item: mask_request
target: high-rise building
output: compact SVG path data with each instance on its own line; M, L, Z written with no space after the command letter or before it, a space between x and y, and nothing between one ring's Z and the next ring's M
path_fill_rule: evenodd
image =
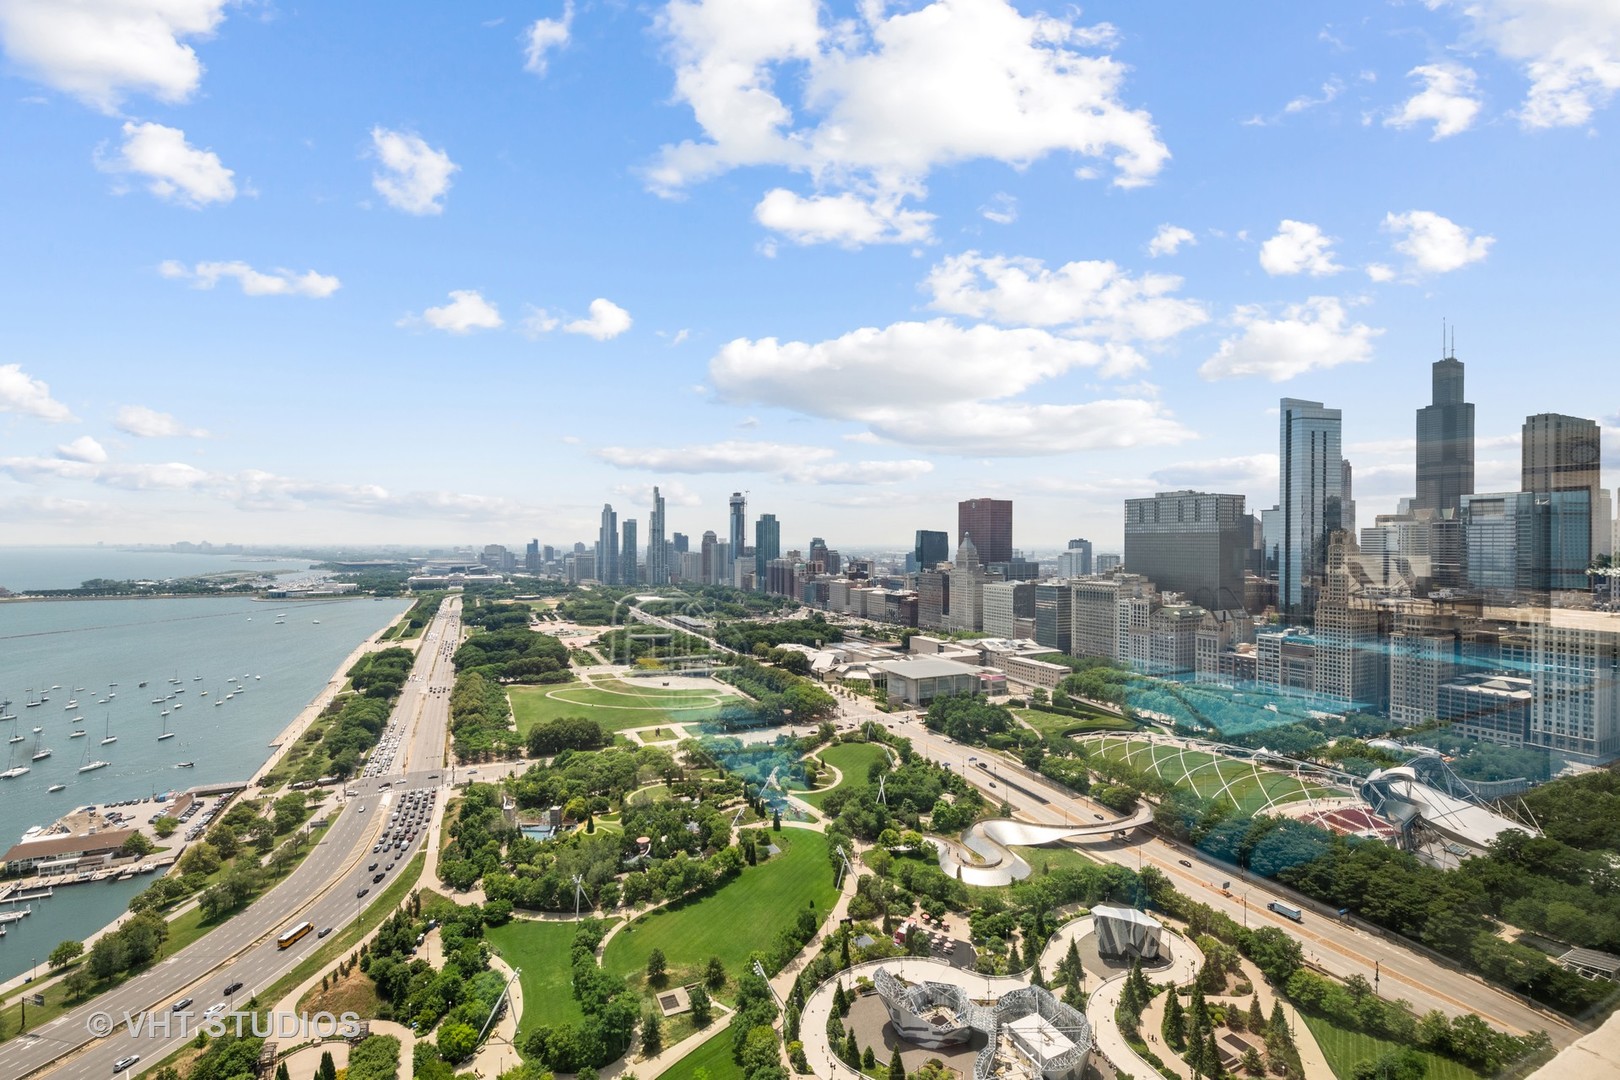
M638 545L638 527L636 519L627 519L622 522L621 531L622 537L618 561L619 583L626 586L635 586L640 584Z
M983 629L983 588L988 580L971 536L964 536L958 548L954 564L950 572L950 602L945 621L946 628L953 631L974 632Z
M808 561L821 564L825 573L829 562L829 549L823 538L818 536L812 538L808 547Z
M765 591L767 579L767 569L771 561L780 557L780 526L774 514L763 514L756 520L755 529L754 556L755 565L754 572L755 590Z
M1342 528L1344 467L1341 451L1341 412L1317 402L1286 398L1280 402L1279 497L1281 533L1278 556L1278 604L1284 611L1299 617L1312 612L1326 562L1328 540L1332 533Z
M1093 549L1091 541L1084 539L1071 539L1068 543L1067 549L1058 556L1057 577L1064 578L1088 577L1092 575Z
M1586 587L1586 570L1591 558L1591 492L1582 489L1562 491L1479 493L1463 497L1463 521L1468 582L1476 588L1537 592L1582 590Z
M1555 751L1595 764L1608 762L1620 754L1620 639L1607 614L1553 609L1530 626L1530 675L1532 682L1532 701L1527 744Z
M743 492L732 492L729 501L729 533L728 538L730 553L730 558L734 561L740 558L743 551L747 545L746 506L747 501Z
M675 554L686 554L690 549L690 544L688 535L680 532L675 532L672 536L672 549Z
M1124 565L1122 557L1116 553L1101 553L1095 557L1096 574L1107 574L1117 570Z
M1416 411L1416 493L1412 509L1460 512L1461 497L1474 492L1474 406L1464 400L1464 365L1450 354L1432 364L1432 404Z
M595 547L595 562L598 579L605 584L614 585L619 583L618 567L619 545L619 538L616 513L610 504L605 503L601 513L598 538Z
M949 537L945 531L916 530L913 556L918 570L932 570L939 564L949 561Z
M525 557L525 570L530 573L538 573L541 565L540 546L537 539L531 539L526 546Z
M1125 562L1133 571L1152 579L1162 591L1181 593L1189 601L1211 610L1238 610L1244 607L1244 573L1253 539L1253 519L1244 511L1244 496L1182 490L1125 500Z
M993 582L985 583L982 590L982 620L984 632L994 637L1009 639L1026 638L1033 635L1035 586L1028 582L1016 581Z
M1379 640L1378 610L1358 595L1354 541L1349 533L1341 530L1332 533L1314 612L1316 645L1313 692L1338 708L1380 711L1385 707L1389 685L1386 653Z
M701 561L701 579L705 584L714 583L719 579L721 568L718 564L717 551L719 545L716 533L712 529L703 533L700 547Z
M1120 603L1127 598L1153 594L1153 583L1138 575L1123 574L1110 577L1085 579L1071 583L1071 653L1083 657L1099 657L1117 660L1124 659L1122 635L1118 624Z
M1005 563L1012 559L1013 503L1009 500L982 498L960 501L958 509L958 543L971 534L981 564Z
M1070 653L1072 646L1072 588L1068 581L1049 584L1035 584L1033 597L1036 643L1065 654Z
M1521 446L1522 461L1521 490L1536 493L1584 490L1588 493L1588 504L1596 511L1600 506L1601 474L1601 428L1594 420L1549 413L1528 416L1523 424ZM1599 521L1595 512L1589 524L1589 553L1602 549L1610 528L1608 521Z
M665 502L656 485L653 489L653 506L649 516L649 532L647 540L647 583L656 586L667 584L670 578L670 569L666 536Z
M918 603L917 626L926 629L944 629L950 609L950 598L951 576L947 570L926 569L918 574Z

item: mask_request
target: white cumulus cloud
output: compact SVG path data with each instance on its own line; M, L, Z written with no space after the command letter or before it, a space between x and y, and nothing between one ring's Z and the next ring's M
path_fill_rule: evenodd
M117 430L133 436L144 438L173 437L186 437L205 438L209 434L201 428L188 428L171 414L140 405L128 405L120 408L115 416L114 425Z
M1176 254L1183 245L1194 246L1197 242L1195 235L1188 229L1168 224L1160 226L1148 245L1148 254L1152 257L1170 256Z
M453 290L449 293L450 303L425 309L419 316L409 315L399 321L397 325L408 327L425 325L431 328L459 335L482 329L496 329L504 324L496 306L483 298L478 290Z
M175 260L168 260L159 265L159 272L165 277L192 281L194 288L211 289L223 279L234 279L246 296L300 296L319 299L330 297L341 287L338 277L318 273L312 270L301 273L280 268L265 272L256 270L244 261L201 262L190 268Z
M1457 10L1469 25L1473 43L1484 43L1502 57L1521 66L1531 84L1517 116L1523 126L1531 129L1583 125L1620 90L1620 5L1610 0L1428 0L1431 7L1446 6Z
M1261 266L1271 275L1297 275L1303 273L1313 276L1323 276L1337 273L1344 268L1333 261L1332 240L1315 224L1285 219L1280 224L1277 234L1263 243L1259 257Z
M939 310L1009 325L1065 327L1070 334L1123 344L1131 341L1168 339L1208 318L1200 304L1170 295L1181 287L1181 277L1153 273L1134 278L1111 261L1075 261L1052 270L1032 258L981 255L971 251L944 259L932 269L923 286L932 293L931 306ZM1138 367L1141 361L1133 351L1124 350L1103 368L1109 374Z
M625 309L604 298L596 298L589 304L589 317L570 321L562 326L564 332L588 336L599 341L609 340L627 331L632 324L631 316Z
M1403 103L1400 109L1384 119L1385 126L1405 128L1421 123L1433 123L1432 141L1461 133L1472 126L1483 106L1476 90L1476 74L1472 69L1456 63L1437 63L1413 68L1409 75L1423 80L1424 88Z
M704 474L709 473L765 473L786 481L810 484L879 484L913 480L934 470L931 462L917 459L862 461L835 461L835 453L825 447L740 440L676 447L637 448L611 445L592 452L596 457L616 467L666 473Z
M0 413L13 413L53 422L69 421L75 419L68 407L52 397L48 384L27 374L18 363L0 365Z
M104 447L91 436L85 435L57 447L56 452L59 457L65 460L97 464L107 462L108 455Z
M204 67L187 40L208 38L222 19L227 0L0 0L0 36L7 55L20 70L111 115L128 94L140 92L170 103L185 101L198 87Z
M570 29L574 11L572 0L566 0L561 18L539 18L525 31L525 70L543 77L547 71L550 53L560 49L567 44L570 38Z
M98 166L108 172L135 174L146 178L148 190L160 198L197 209L211 203L229 203L237 194L233 170L226 168L215 152L190 146L182 130L155 123L130 121L122 125L124 140L115 157L98 154Z
M371 130L373 151L382 168L373 174L373 187L393 208L415 215L438 215L444 210L443 201L450 187L452 175L460 169L444 150L433 148L417 134L392 130L378 126Z
M1108 53L1118 37L1108 24L1084 25L1071 15L1024 14L1006 0L944 0L890 11L878 2L860 4L858 18L826 21L817 0L672 0L658 20L675 73L675 98L689 106L703 136L664 147L646 175L654 190L668 194L733 168L774 164L808 173L826 195L846 190L865 196L919 192L933 168L986 158L1019 167L1056 153L1112 163L1115 184L1128 187L1151 182L1170 156L1147 111L1129 106L1121 97L1127 68Z
M1409 257L1415 270L1422 273L1446 273L1485 259L1495 237L1474 234L1472 230L1431 211L1414 210L1399 214L1387 213L1382 227L1398 238L1395 243L1396 250Z
M1374 339L1384 332L1353 321L1339 298L1318 296L1300 304L1288 305L1276 319L1261 305L1239 306L1230 320L1239 333L1222 341L1216 353L1199 368L1200 375L1211 380L1245 376L1260 376L1278 383L1307 372L1371 360Z
M875 243L925 243L930 240L934 214L921 211L902 209L897 195L866 198L851 192L805 197L778 187L768 192L755 208L755 219L768 229L782 233L798 244L836 243L848 249Z

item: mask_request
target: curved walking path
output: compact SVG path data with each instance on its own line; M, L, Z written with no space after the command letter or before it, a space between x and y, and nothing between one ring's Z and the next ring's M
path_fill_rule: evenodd
M1092 836L1106 836L1150 823L1153 819L1153 808L1145 803L1131 818L1083 826L1058 826L1040 825L1004 818L976 822L961 834L960 840L931 836L937 845L939 866L946 874L970 885L994 887L1025 879L1031 874L1030 864L1010 848L1014 846L1037 846Z

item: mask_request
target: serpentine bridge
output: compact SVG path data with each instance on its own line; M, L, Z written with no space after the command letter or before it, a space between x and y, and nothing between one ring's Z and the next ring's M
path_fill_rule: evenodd
M1153 819L1153 807L1143 804L1131 817L1097 824L1071 826L1039 825L1005 818L991 819L975 823L962 833L959 840L931 836L937 847L940 868L949 876L977 886L999 886L1031 876L1031 866L1011 847L1040 846L1084 837L1109 836L1150 823Z

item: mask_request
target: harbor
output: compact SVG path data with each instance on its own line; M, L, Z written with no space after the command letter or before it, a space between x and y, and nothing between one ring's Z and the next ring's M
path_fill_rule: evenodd
M298 735L341 688L355 659L405 608L406 602L353 599L299 601L295 613L244 597L203 600L110 600L89 604L0 604L0 701L11 700L0 723L0 746L14 752L22 773L0 781L9 819L21 833L0 858L19 865L0 866L0 908L32 906L33 916L12 925L0 948L0 982L25 973L62 939L83 940L126 913L129 900L178 858L229 798L258 779L279 747ZM154 849L141 857L115 853L132 832L144 832ZM181 820L181 827L166 838L154 835L152 820L165 815ZM35 742L55 754L29 761ZM20 846L29 866L10 857ZM25 738L8 744L14 730Z

